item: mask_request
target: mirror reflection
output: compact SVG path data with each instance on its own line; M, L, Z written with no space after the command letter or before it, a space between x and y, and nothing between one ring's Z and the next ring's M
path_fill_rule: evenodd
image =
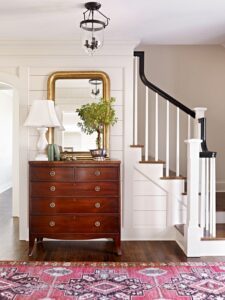
M75 110L81 106L81 105L96 101L96 102L103 97L103 88L101 79L60 79L56 80L55 85L55 104L57 113L62 125L61 128L55 128L54 133L54 142L62 147L62 151L83 152L88 151L96 148L96 142L97 134L95 133L88 135L81 131L81 128L76 125L81 120Z

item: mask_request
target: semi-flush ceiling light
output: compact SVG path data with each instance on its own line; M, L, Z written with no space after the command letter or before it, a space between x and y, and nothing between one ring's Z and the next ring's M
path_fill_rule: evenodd
M109 23L110 19L98 10L101 8L101 4L97 2L89 2L85 4L85 8L88 9L83 13L84 19L84 20L80 22L80 26L82 30L83 28L82 35L82 44L86 52L92 54L103 45L104 38L104 34L103 32L105 28ZM96 15L101 18L99 19L96 18Z

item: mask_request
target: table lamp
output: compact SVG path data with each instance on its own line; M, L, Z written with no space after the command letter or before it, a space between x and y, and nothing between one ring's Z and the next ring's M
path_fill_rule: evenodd
M35 160L48 160L47 152L47 148L48 142L46 138L46 133L48 129L48 127L60 127L61 125L56 114L56 112L54 106L54 101L50 100L35 100L32 105L27 118L24 124L24 126L33 127L37 127L37 129L39 133L39 139L37 143L37 147L38 153L36 157L35 156Z

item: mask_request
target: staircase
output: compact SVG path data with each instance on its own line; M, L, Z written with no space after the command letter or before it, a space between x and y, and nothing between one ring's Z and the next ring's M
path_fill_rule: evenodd
M225 207L216 203L215 174L216 152L208 150L206 139L206 120L205 116L206 108L196 108L192 110L147 80L144 71L144 52L134 52L134 143L131 147L133 163L133 216L134 230L139 230L139 239L175 240L188 257L198 256L225 255ZM144 126L140 129L140 118L138 111L141 100L138 96L138 75L144 85L145 93L145 115L140 117L144 119ZM144 134L144 143L140 146L138 134L141 130ZM154 109L150 111L150 101L154 103ZM183 146L184 140L187 147L185 156ZM225 195L217 193L217 198L221 198ZM216 224L216 219L220 220L220 224ZM216 212L216 208L224 212ZM180 175L186 172L185 176Z

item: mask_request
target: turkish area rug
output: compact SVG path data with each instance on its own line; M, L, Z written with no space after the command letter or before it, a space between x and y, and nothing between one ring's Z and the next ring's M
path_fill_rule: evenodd
M47 300L76 299L82 300L86 299L101 300L115 300L120 299L127 300L131 299L135 300L144 299L193 299L197 300L206 299L213 299L220 300L225 299L225 263L181 263L177 264L173 263L167 264L141 263L81 263L23 262L0 262L0 300L17 299L43 299Z

